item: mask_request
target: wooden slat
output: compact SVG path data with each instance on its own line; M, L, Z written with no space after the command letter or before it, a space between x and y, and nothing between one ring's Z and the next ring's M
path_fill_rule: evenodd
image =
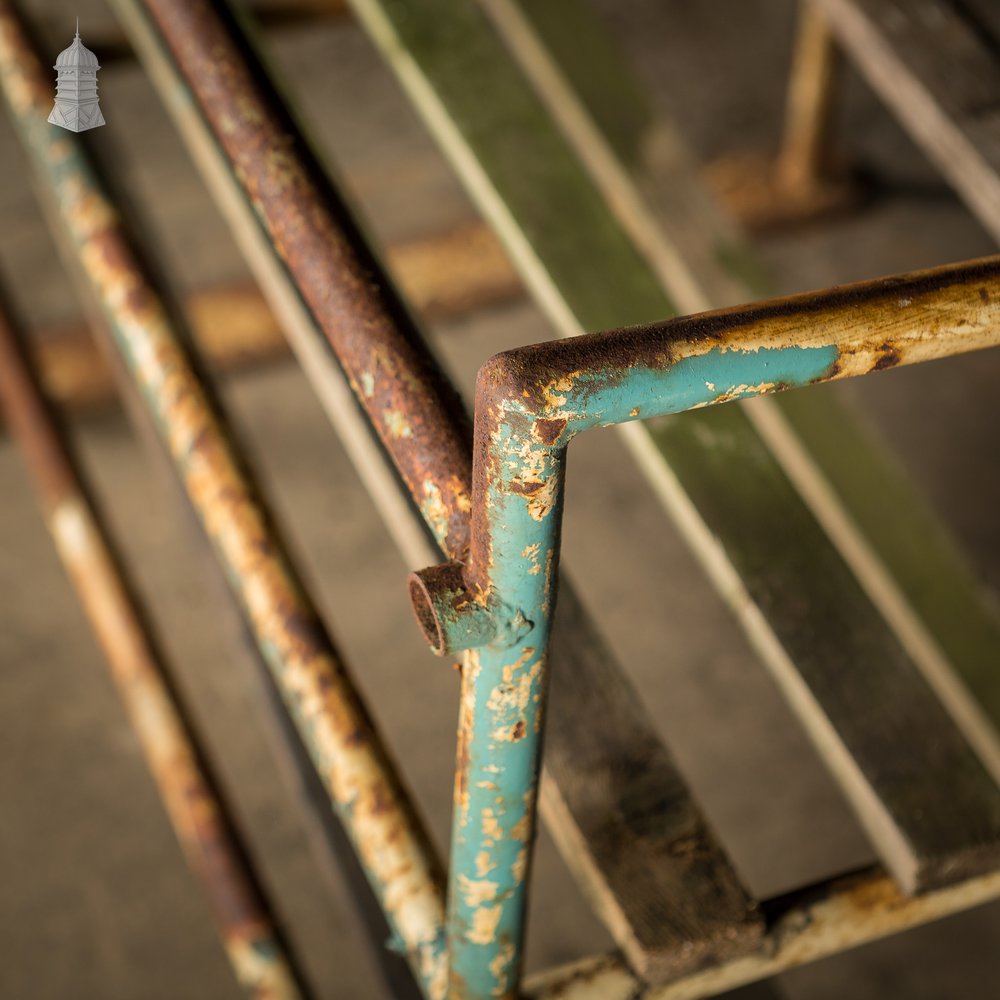
M491 230L480 222L473 222L387 246L387 267L412 306L430 320L445 320L523 296L523 287ZM189 295L184 303L196 344L216 372L241 371L288 356L288 346L280 326L260 290L254 284L235 284L204 288ZM113 403L117 397L111 368L86 324L70 323L39 330L36 337L42 376L47 392L64 407L91 407Z
M647 712L573 592L561 588L553 638L550 699L541 805L547 826L594 909L641 978L655 982L753 951L763 932L761 919L654 729Z
M708 968L659 986L644 986L615 955L594 956L560 969L548 970L528 980L523 993L530 1000L686 1000L713 997L782 972L1000 899L1000 873L996 872L915 898L905 898L890 879L877 869L831 880L764 903L770 915L768 932L757 953L729 963Z
M836 35L866 79L994 237L1000 238L1000 38L994 0L954 3L942 0L813 0L827 16Z
M1000 792L791 486L742 411L730 407L717 414L686 414L651 438L638 424L625 427L624 435L720 589L729 600L835 772L885 861L908 890L921 889L988 868L999 860ZM402 3L356 0L353 5L477 203L501 236L530 289L563 335L667 316L674 310L658 276L622 226L479 9L455 0ZM789 668L789 657L808 650L807 680ZM801 527L806 544L789 544L788 524ZM771 553L766 568L757 560L760 552ZM501 4L485 0L491 12Z
M721 538L729 566L709 567L785 695L854 805L857 814L896 877L909 890L947 884L960 872L984 872L997 862L998 797L996 788L958 730L800 498L762 441L745 433L738 410L721 410L704 415L697 440L676 420L659 421L653 432L657 448L681 482L708 531ZM739 493L739 512L732 511L732 492ZM739 468L739 487L733 487L733 468Z

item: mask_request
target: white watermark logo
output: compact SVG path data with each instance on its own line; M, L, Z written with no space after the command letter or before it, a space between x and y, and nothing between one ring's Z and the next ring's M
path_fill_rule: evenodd
M97 91L97 74L100 67L97 56L83 45L79 32L79 19L77 18L76 34L71 45L58 55L54 68L57 73L57 91L53 109L48 118L49 122L75 132L79 132L104 125L105 121L100 108Z

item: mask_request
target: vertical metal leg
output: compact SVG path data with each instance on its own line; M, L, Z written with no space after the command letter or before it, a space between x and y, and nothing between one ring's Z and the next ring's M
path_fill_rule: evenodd
M705 176L709 186L741 224L750 229L763 230L802 223L856 204L863 192L857 178L840 169L830 156L830 134L836 104L841 56L825 16L813 0L802 0L787 91L783 139L777 157L757 151L737 151L727 154L708 166Z
M488 403L495 379L487 363L477 380L477 471L473 475L473 543L468 563L434 567L411 576L411 596L428 640L439 653L470 647L463 663L447 917L450 996L460 998L516 997L522 962L528 879L532 857L547 689L548 648L555 605L565 449L558 444L559 425L537 422L532 437L521 414ZM493 459L478 458L494 447Z
M523 948L528 876L533 847L544 713L548 625L530 634L531 645L502 650L487 648L466 652L463 663L448 898L448 942L450 961L450 996L457 998L516 996Z
M794 189L813 188L822 185L829 162L829 140L841 59L826 18L811 0L805 0L800 6L800 18L786 100L786 112L783 142L777 165L778 183Z

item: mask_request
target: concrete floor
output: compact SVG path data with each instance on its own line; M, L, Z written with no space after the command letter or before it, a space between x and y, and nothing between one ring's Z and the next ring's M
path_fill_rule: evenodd
M15 452L0 438L0 666L0 941L0 996L15 998L206 998L238 995L193 880L188 875L92 638L46 535ZM575 445L569 490L565 559L752 890L766 896L868 861L872 854L842 800L736 628L611 434L596 434ZM160 632L320 997L373 998L382 992L342 881L311 845L298 794L286 779L255 668L222 587L175 492L116 412L77 420L79 443L159 625ZM227 383L226 399L340 643L443 848L447 841L457 683L452 671L424 651L406 606L402 566L300 372L289 362ZM272 51L319 137L381 241L413 236L470 219L475 213L368 44L351 23L330 23L275 34ZM660 101L704 159L736 146L767 146L775 140L794 9L790 0L713 4L601 0L597 5ZM841 134L849 154L871 165L885 182L880 198L858 214L758 244L780 290L790 291L988 253L995 248L853 76L846 86ZM836 389L855 399L951 524L986 586L1000 594L1000 471L987 405L1000 379L1000 357L983 355L880 376ZM169 272L183 289L246 276L244 266L154 95L136 66L119 63L102 72L103 142L119 151L124 182L144 211ZM998 995L1000 906L995 905L781 976L780 987L789 998L935 998ZM0 274L33 326L72 317L79 311L38 215L10 126L0 118ZM528 958L533 970L609 947L546 836L539 846ZM466 387L480 361L499 349L552 336L528 300L434 328L433 336ZM112 23L100 0L80 1L81 26ZM30 5L51 23L65 5L36 0Z

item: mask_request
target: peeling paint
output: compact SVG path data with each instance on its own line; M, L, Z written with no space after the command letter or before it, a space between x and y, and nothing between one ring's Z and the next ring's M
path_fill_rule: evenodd
M477 907L486 902L492 902L496 898L499 888L499 883L483 879L477 880L470 879L460 873L457 878L459 891L462 895L467 906L472 907Z
M501 914L501 908L498 904L491 906L482 906L475 910L469 932L467 936L469 941L475 944L490 945L494 942L494 938Z

